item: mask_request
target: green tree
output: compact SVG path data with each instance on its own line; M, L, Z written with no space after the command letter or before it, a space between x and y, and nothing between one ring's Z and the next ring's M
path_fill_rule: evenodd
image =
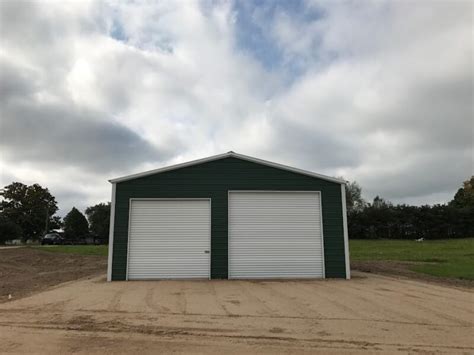
M391 202L382 198L377 195L374 199L372 205L370 206L376 209L387 209L392 207L393 206Z
M50 230L59 229L63 227L63 223L61 219L61 217L57 216L53 216L52 219L49 224L49 228Z
M87 220L83 214L77 209L74 206L69 213L64 217L64 229L65 237L71 239L78 239L87 236L89 227Z
M459 208L464 208L468 207L473 208L474 206L474 176L471 176L471 178L463 183L463 187L458 190L455 195L453 200L450 203L451 206Z
M50 222L53 222L53 215L58 211L57 203L54 196L52 196L47 188L43 188L39 184L35 184L28 186L19 182L13 182L11 185L5 186L3 195L4 199L1 203L2 207L2 214L12 222L21 228L23 234L22 237L25 240L30 238L34 239L38 239L43 233L48 231Z
M0 215L0 244L4 244L6 241L16 239L20 239L22 235L22 231L20 227L16 224L10 220L2 213Z
M360 185L355 181L352 182L348 181L345 186L346 196L346 204L348 215L352 215L354 212L358 212L363 210L366 205L366 203L362 197L362 189Z
M413 239L422 237L427 239L474 237L474 177L464 182L463 187L458 190L450 204L445 204L414 206L403 204L394 205L389 201L376 195L372 203L359 204L360 208L356 207L350 210L352 201L358 201L352 196L360 196L361 189L356 185L353 189L349 183L346 189L348 211L348 226L350 238L384 238Z
M85 211L88 220L90 225L90 231L94 234L98 236L103 239L107 239L109 233L110 217L110 203L100 203L93 206L88 207Z

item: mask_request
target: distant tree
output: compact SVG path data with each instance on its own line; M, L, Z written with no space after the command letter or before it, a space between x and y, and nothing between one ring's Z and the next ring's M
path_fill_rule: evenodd
M449 205L452 209L451 213L455 218L454 234L459 234L468 237L474 236L474 176L471 176L469 180L465 181L462 188L457 191L452 201L450 201Z
M28 186L19 182L14 182L4 188L3 196L4 200L1 201L2 213L6 218L21 228L23 234L22 237L25 240L30 238L34 239L38 239L43 233L48 231L50 222L53 222L53 215L58 211L57 203L54 196L52 196L47 188L43 188L39 184L35 184Z
M362 197L362 189L359 184L355 181L351 182L348 181L345 186L346 194L346 204L348 215L352 215L355 212L363 210L366 205L366 203Z
M372 204L370 206L376 209L386 209L392 207L393 205L391 202L382 198L377 195L374 199Z
M15 239L20 239L22 236L22 231L20 227L5 216L4 213L0 213L0 244L3 244L7 241Z
M107 238L109 233L110 217L110 203L101 203L96 205L88 207L85 211L88 220L90 225L90 232L98 236L103 239Z
M89 226L87 220L83 214L77 209L74 206L69 213L64 217L64 229L65 237L71 239L77 239L88 235Z
M450 203L451 206L459 208L474 207L474 176L471 176L471 178L463 183L463 187L458 190L455 195L453 200Z
M49 229L52 230L57 229L61 229L63 226L63 222L59 216L53 216L49 224Z
M357 210L348 216L349 237L354 238L382 238L405 239L413 239L422 237L426 239L457 238L474 237L474 206L472 202L472 188L474 181L471 180L464 183L464 187L457 192L454 200L447 204L426 205L420 206L394 205L389 201L377 196L361 210Z

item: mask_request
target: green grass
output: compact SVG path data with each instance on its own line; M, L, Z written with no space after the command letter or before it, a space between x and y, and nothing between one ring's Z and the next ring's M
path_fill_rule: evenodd
M83 255L87 255L108 256L108 246L106 245L62 245L60 246L36 246L32 248L34 248L50 252L59 253L66 253Z
M419 264L409 266L411 270L436 276L474 280L474 238L469 238L465 239L440 240L419 242L400 240L350 240L350 252L351 260L359 261L386 260L420 262Z
M350 240L350 252L351 260L358 261L386 260L419 262L419 264L411 265L411 270L436 276L474 280L474 238L462 239L427 241L421 242L398 240ZM108 246L104 245L81 245L69 246L40 246L34 247L45 251L59 253L68 253L84 255L90 255L107 256L108 252Z

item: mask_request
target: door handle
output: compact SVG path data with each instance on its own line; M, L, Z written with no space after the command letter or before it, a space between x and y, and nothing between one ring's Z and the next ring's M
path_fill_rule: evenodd
M205 250L204 253L209 254L211 252L209 250Z

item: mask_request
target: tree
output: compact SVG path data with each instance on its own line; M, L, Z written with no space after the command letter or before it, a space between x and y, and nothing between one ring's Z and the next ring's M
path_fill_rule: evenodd
M61 217L57 216L53 216L52 219L49 224L49 228L50 230L59 229L63 227L63 223L61 219Z
M16 224L10 220L2 213L0 215L0 244L4 244L6 241L16 239L20 239L22 235L22 231L20 227Z
M384 199L379 196L375 197L372 203L350 204L358 199L361 189L356 183L354 187L349 182L346 187L346 197L348 208L348 226L350 238L379 238L412 239L423 237L427 239L474 237L474 189L474 176L464 182L463 187L459 189L450 203L446 204L411 206L404 204L393 205L390 201ZM355 209L350 207L356 205Z
M88 235L89 226L87 220L83 214L77 209L74 206L69 213L64 217L64 229L65 237L69 239L76 239L84 237Z
M110 217L110 203L101 203L96 205L88 207L85 211L88 220L90 225L90 231L102 239L107 239L109 233Z
M359 184L355 181L351 182L348 181L345 186L346 196L346 206L348 215L352 215L355 212L363 210L366 205L366 203L362 197L362 189Z
M459 208L463 208L467 207L474 208L474 176L471 176L471 178L463 183L463 187L458 190L455 195L453 200L450 203L451 206Z
M24 240L31 238L38 239L43 233L48 232L49 224L53 221L53 217L58 209L55 197L51 195L48 189L42 187L38 184L34 184L29 186L18 182L15 182L5 187L3 195L5 199L1 202L3 211L2 214L9 220L21 228L23 234L22 236Z
M382 198L377 195L374 199L372 204L371 206L376 209L387 209L393 206L391 202Z

